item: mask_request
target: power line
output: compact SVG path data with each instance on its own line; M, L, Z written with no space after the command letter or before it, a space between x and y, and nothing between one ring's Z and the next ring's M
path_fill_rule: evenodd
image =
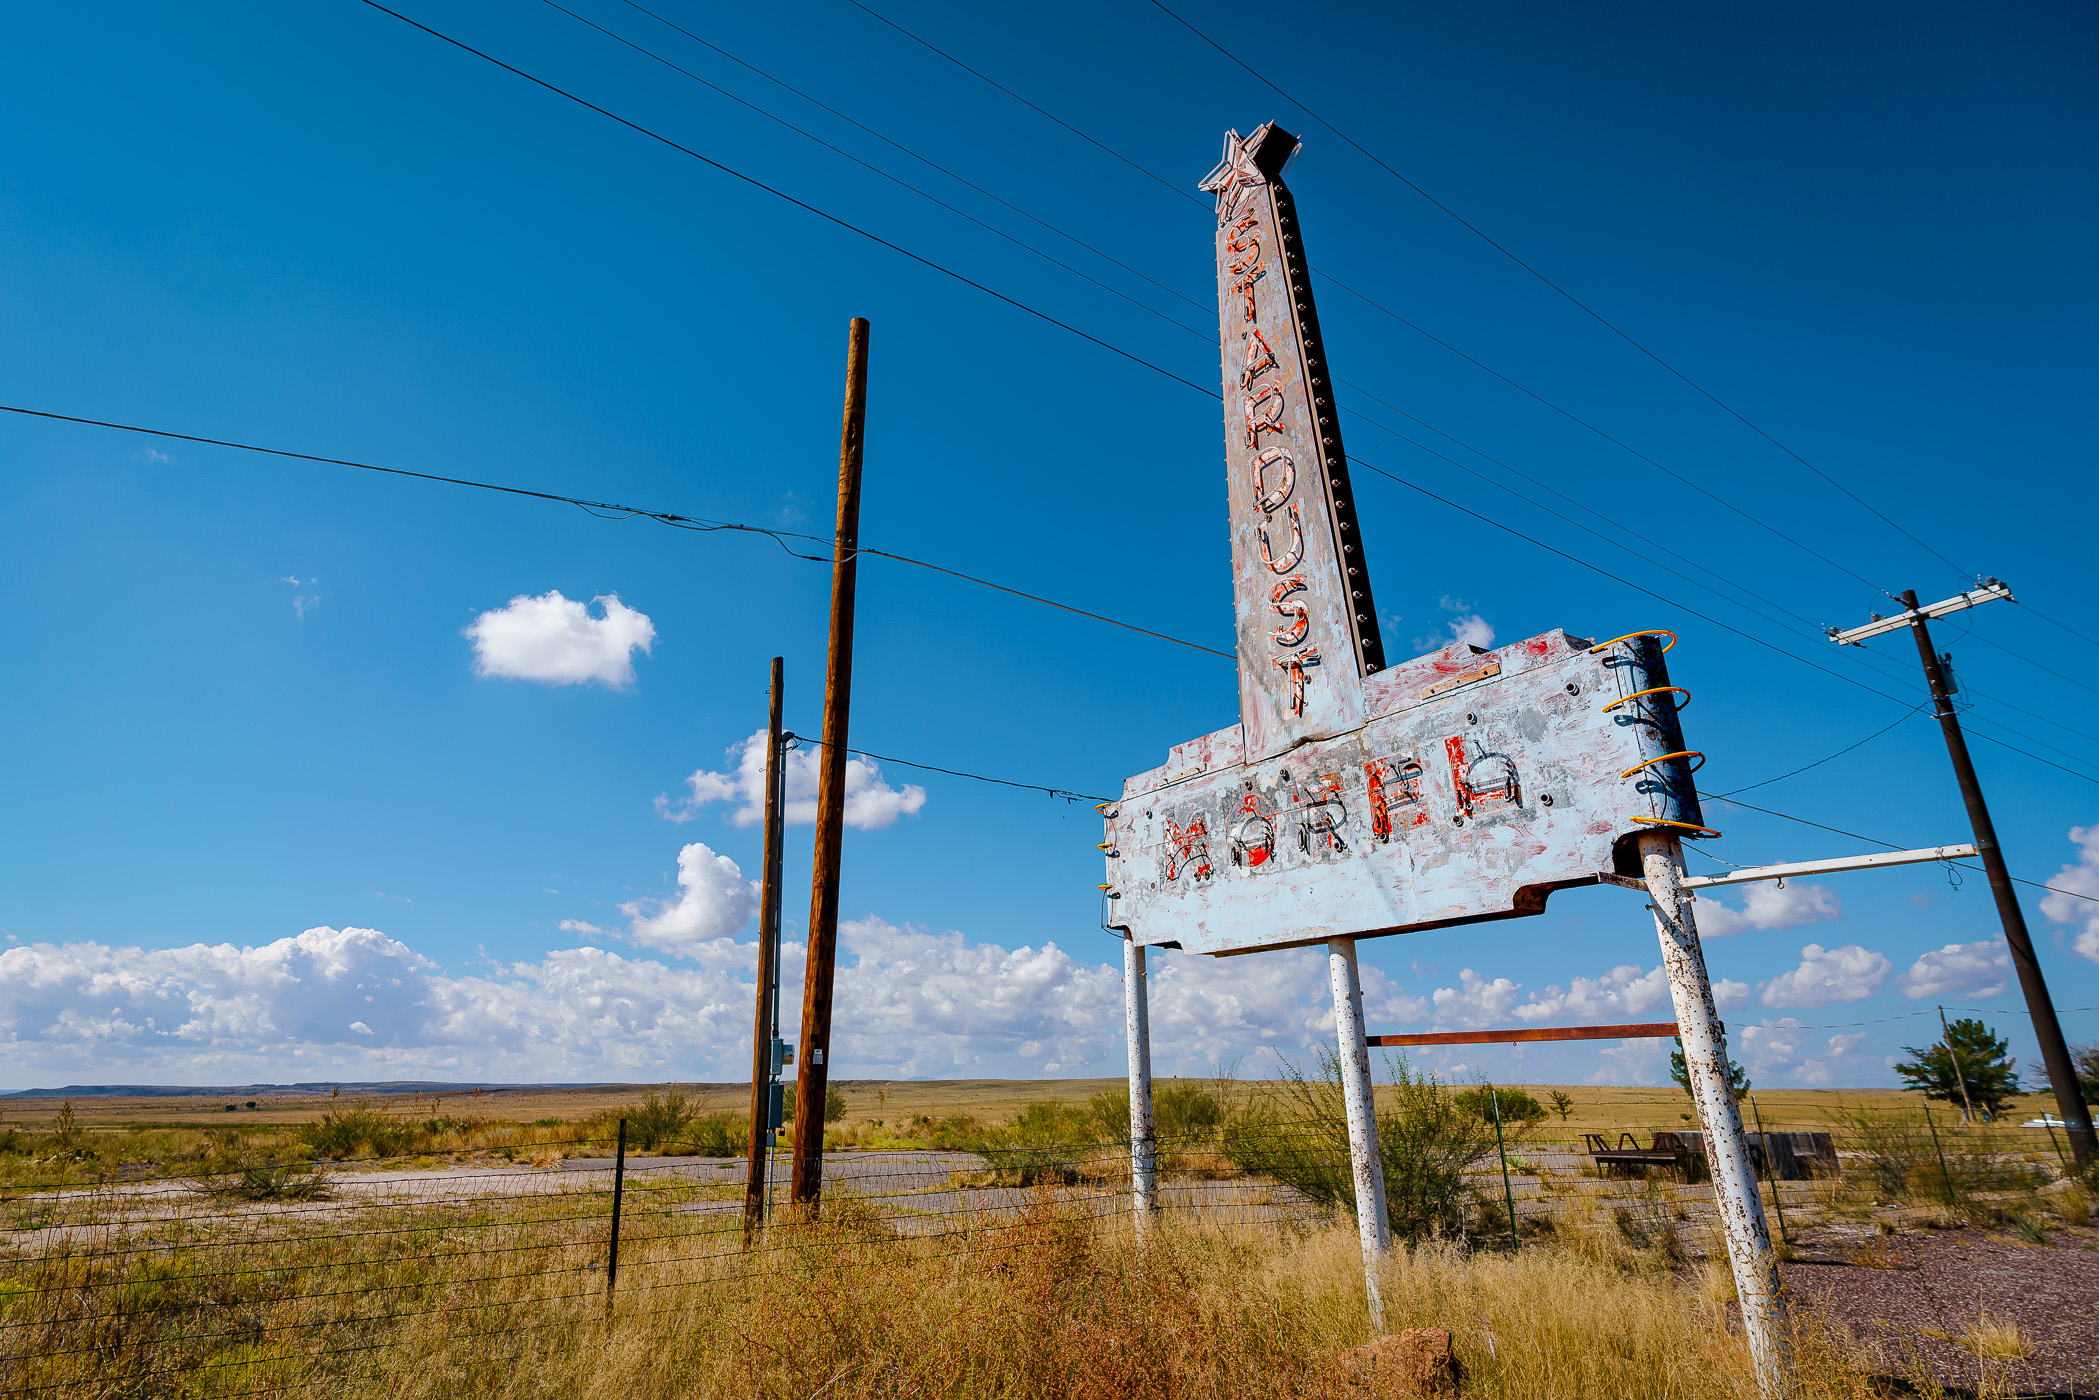
M368 6L474 56L734 178L898 254L1169 379L1209 396L1211 391L1151 361L1113 345L1043 311L997 291L961 273L720 162L650 128L622 116L372 0L362 0Z
M878 761L912 767L916 769L1026 790L1042 792L1053 798L1105 802L1117 800L1096 795L1012 780L967 771L941 767L920 762L876 754L856 747L849 747L846 752ZM797 743L822 748L822 741L797 734L783 735Z
M1752 790L1788 779L1832 761L1895 729L1918 713L1923 707L1922 701L1892 723L1823 758L1784 774L1723 793L1711 794L1715 799L1731 799L1734 794Z
M909 191L1125 301L1176 326L1206 339L1204 333L1091 275L904 180L669 60L553 0L542 0L548 6L723 97L745 107L882 178Z
M863 547L856 552L914 565L1049 606L1060 609L1225 659L1237 661L1236 654L1219 650L1166 634L1119 621L1082 609L924 561L869 548Z
M2043 621L2091 645L2099 646L2099 639L2095 639L2037 611L2022 601L2021 605L2029 613Z
M1038 310L1016 299L1006 295L930 259L921 256L866 229L833 215L755 178L703 155L668 137L619 115L573 93L572 93L522 70L517 68L485 52L379 4L378 0L363 0L370 7L397 19L431 36L520 77L554 94L577 104L616 122L632 130L669 147L723 173L816 215L826 221L854 233L891 250L914 261L972 287L1002 302L1068 331L1079 337L1117 355L1155 371L1155 372L1202 394L1207 398L1211 391L1149 360L1131 353L1079 329L1078 328ZM1682 610L1751 641L1877 694L1881 694L1885 698L1898 699L1878 691L1871 686L1789 652L1763 639L1719 621L1620 576L1614 575L1577 557L1542 543L1543 542L1459 505L1435 493L1429 492L1410 481L1375 467L1368 468L1410 487L1453 508L1509 531L1561 557L1580 564L1665 603L1681 608ZM515 488L489 487L488 489L501 489L522 495L533 495L550 500L559 500L591 511L591 509L608 509L627 515L651 517L667 524L676 524L683 528L736 529L769 535L778 542L781 542L784 549L787 532L766 530L751 526L738 525L729 523L701 522L686 517L671 517L668 513L639 511L627 507L604 505L600 503L589 503L571 498L559 497L547 493L533 493ZM1223 657L1229 654L1177 638L1168 637L1167 635L1136 627L1134 625L1116 622L1100 615L1030 594L1021 593L1019 590L1005 588L1003 585L989 584L987 581L951 570L925 563L925 561L903 559L902 556L887 556L951 574L971 582L976 582L1066 610L1171 641ZM98 420L72 419L65 415L38 413L37 411L23 409L12 410L53 418L118 428L128 431L149 432L178 439L213 443L237 448L244 448L245 450L275 451L229 442L219 442L218 440L190 437L172 433L159 433L150 429L132 427L120 424L112 424L99 422ZM340 459L321 458L299 453L279 453L282 455L476 486L486 486L486 484L458 481L457 479L437 477L398 469L372 467L362 463L344 461ZM1009 91L973 69L970 69L957 60L951 60L1001 91ZM2036 760L2083 778L2088 776L2028 753ZM1453 465L1460 465L1443 454L1430 450L1421 444L1414 445ZM2041 741L2033 740L2030 736L2018 735L2027 739L2029 742L2040 743ZM936 48L932 50L944 57L950 57ZM859 8L866 9L864 5L859 5L859 0L852 0ZM871 10L867 12L877 18L883 18ZM1102 144L1092 138L1085 138L1097 145ZM1068 128L1083 136L1076 128ZM893 23L884 19L883 22L894 26ZM1016 100L1026 101L1016 96ZM1060 125L1069 125L1060 121ZM814 556L797 556L807 558ZM1126 157L1118 157L1127 161ZM789 553L794 553L793 550L788 550ZM2007 744L2005 747L2015 747ZM801 537L814 539L815 537ZM928 48L933 48L929 43Z
M1485 514L1467 507L1397 474L1366 462L1350 453L1349 461L1375 474L1383 476L1433 500L1553 554L1787 658L1907 707L1914 703L1807 658L1635 582ZM2097 784L2099 779L2027 753L2030 758ZM1418 442L1411 443L1420 450L1464 471L1463 464ZM2041 743L1994 720L1990 722L2032 743ZM2026 752L1994 739L1990 740L2017 752ZM1977 737L1990 738L1978 732Z
M866 230L837 218L798 199L761 182L747 175L741 173L701 155L682 145L649 129L594 104L574 94L568 92L532 75L514 67L479 50L458 40L452 38L437 31L399 14L377 3L377 0L365 0L365 2L373 8L379 9L383 12L398 18L411 25L447 42L465 51L483 59L495 65L524 78L548 90L588 108L593 111L597 112L625 125L638 132L639 132L674 148L685 154L689 155L696 159L745 181L757 187L775 195L811 212L815 213L824 218L840 226L861 234L866 237L904 255L957 279L1000 300L1019 308L1050 322L1062 328L1070 331L1074 334L1095 344L1110 350L1116 354L1152 369L1165 376L1194 389L1208 397L1210 393L1210 391L1162 367L1151 361L1142 358L1100 339L1089 334L1067 323L1050 316L1031 307L1025 304L996 291L961 274L932 261L901 247ZM1804 545L1800 545L1798 541L1794 541L1783 533L1768 525L1736 507L1735 507L1709 492L1705 491L1703 487L1698 487L1692 482L1667 468L1661 467L1659 463L1654 463L1659 469L1663 470L1672 476L1697 489L1706 494L1719 503L1726 506L1730 509L1741 515L1745 518L1764 527L1780 537L1786 539L1820 558L1838 568L1842 570L1843 566L1837 565L1832 561L1826 559L1826 556L1822 556ZM650 57L655 58L666 65L707 86L717 91L724 91L707 82L703 79L699 79L696 75L691 74L677 65L668 60L662 59L642 47L620 37L608 30L604 30L601 26L596 25L587 20L583 20L583 22L613 38L617 39L622 43ZM970 68L965 64L961 64L960 61L947 54L922 40L917 40L917 36L909 35L914 39L923 44L934 52L949 60L954 63L982 79L993 86L998 87L1000 91L1007 92L1018 100L1025 102L1025 99L1018 98L1017 94L1011 94L1009 90L1003 87L974 69ZM1096 285L1102 285L1105 289L1105 284L1099 283L1097 279L1089 278L1086 274L1077 272L1077 270L1071 268L1046 254L1041 254L1040 250L1031 248L1028 250L1037 252L1042 256L1069 271L1072 271L1076 275L1086 278L1086 280L1095 282ZM860 5L858 0L852 0L859 8L866 9L869 14L879 19L883 19L884 24L890 24L891 27L898 28L900 32L908 34L908 31L903 31L900 26L895 26L892 22L885 19L864 5ZM820 138L816 138L798 128L791 127L791 124L782 121L782 125L789 125L791 129L795 130L800 134L811 137L810 139L815 140L833 150L836 151L837 147L829 147L829 143L821 142ZM1069 123L1062 123L1061 120L1052 117L1051 120L1059 120L1059 125L1064 125L1075 133L1084 136L1084 133L1078 132L1076 128L1069 127ZM562 9L562 12L576 18L581 19L581 16L574 16L572 12L565 9L558 5L554 5L553 8ZM1030 247L1016 239L1012 239L1010 235L1001 234L1000 236L1005 237L1023 247ZM884 174L885 178L896 179L894 176L890 176L874 167L868 165L868 168L875 171L880 174ZM906 188L911 188L915 192L923 195L926 193L915 188L899 180L897 183L904 184ZM753 110L757 110L771 118L772 114L763 112L763 109L756 108L754 104L746 103L743 105L752 106ZM1110 149L1090 137L1084 138L1096 145L1102 145L1102 150ZM953 206L944 205L944 202L935 199L934 202L939 203L959 214L963 211L953 210ZM1183 329L1191 330L1191 333L1200 335L1200 332L1195 332L1190 328L1179 322L1174 322L1174 324L1181 325ZM1860 576L1854 574L1853 577L1872 586L1869 581ZM2029 738L2029 742L2037 743L2041 743L2041 741L2031 739L2029 736L2022 735L2018 737ZM1643 459L1652 462L1653 459L1644 457L1644 454L1635 453L1635 455L1640 455ZM1163 313L1159 313L1153 308L1146 307L1145 309L1154 311L1154 314L1159 314L1163 316ZM1083 610L1072 608L1067 609L1076 612L1083 612ZM1052 606L1067 607L1069 605L1056 604L1051 604ZM1021 594L1018 596L1030 597L1034 597L1034 595ZM970 576L957 574L958 577L970 578ZM982 582L984 581L971 578L970 581L977 582ZM1128 161L1128 157L1122 157L1118 155L1118 158ZM1161 183L1165 183L1161 177L1154 176L1155 179L1161 179ZM962 217L968 218L972 217L962 213ZM1460 441L1452 437L1450 440L1454 442ZM1212 649L1199 647L1196 649L1207 650ZM1222 655L1226 655L1223 653L1212 652L1213 654ZM982 221L972 219L973 222L977 222L981 224ZM1736 588L1741 588L1741 585L1733 584ZM1122 296L1122 293L1116 291L1116 295ZM858 158L849 156L848 158L857 160ZM924 195L929 199L934 199L929 195ZM998 585L988 585L986 586L1002 587ZM1047 602L1048 600L1037 599L1037 601L1042 601ZM554 0L548 0L548 3L552 4ZM782 120L773 116L773 120ZM1172 321L1172 317L1165 317L1170 321ZM1470 451L1477 451L1468 447L1466 447ZM1011 591L1018 593L1018 590L1006 590ZM1115 291L1111 287L1106 290ZM738 98L737 101L741 102L743 99ZM1033 109L1040 111L1043 109L1037 108ZM1451 459L1445 458L1443 460L1449 461ZM1141 631L1146 629L1132 629ZM734 96L733 95L724 93L724 95ZM1125 297L1126 300L1134 300L1129 298ZM1484 457L1486 454L1477 454ZM2063 771L2072 771L2065 768ZM865 161L859 163L866 165ZM1448 438L1448 434L1442 434ZM2047 760L2039 760L2043 762L2047 762ZM1628 452L1633 449L1627 448ZM843 152L838 152L841 154L847 154ZM2061 765L2050 765L2059 767ZM1030 102L1029 106L1034 107ZM1134 162L1127 162L1134 165ZM989 225L982 226L989 228ZM1000 232L994 229L993 232ZM1135 304L1143 305L1140 302ZM2043 747L2050 747L2044 744ZM1720 577L1716 573L1715 577ZM1719 626L1725 624L1715 624ZM926 566L929 567L938 567L936 566ZM1162 634L1152 634L1155 635L1164 635ZM1050 115L1045 112L1044 115ZM1364 392L1359 389L1358 392ZM909 561L912 562L920 562L918 561ZM1748 592L1745 588L1743 591ZM1743 635L1748 636L1745 632ZM1434 454L1440 456L1442 454ZM1661 595L1654 595L1659 597ZM1093 614L1086 614L1090 616ZM1200 203L1200 201L1195 202Z
M1703 397L1783 452L1966 580L1973 577L1947 557L1695 381L1451 208L1325 119L1160 1L1152 0L1157 8L1345 142L1401 183Z
M0 410L20 415L244 451L519 496L578 507L604 518L644 518L675 528L705 532L729 531L768 536L794 558L821 563L832 563L834 556L802 553L788 547L787 540L800 540L832 548L833 542L817 536L732 522L699 519L672 512L653 510L320 455L10 405L0 404ZM1235 659L1232 654L911 557L863 546L855 552L913 565L1115 626L1227 659Z
M880 22L999 91L1172 192L1204 208L1209 207L1206 201L1125 155L948 53L917 34L897 24L859 0L848 0L856 7Z
M1214 308L1145 273L940 164L915 149L892 138L682 26L632 0L623 0L628 6L724 58L740 66L990 200L1035 223L1101 259L1204 312L1209 313Z
M655 54L654 52L597 24L570 10L558 3L558 0L544 0L544 3L571 17L624 45L674 70L682 75L774 121L778 122L792 131L864 167L865 168L904 187L905 188L919 194L932 202L939 204L943 208L947 209L1006 240L1037 254L1063 269L1111 292L1113 294L1143 308L1142 309L1152 312L1152 314L1158 315L1207 343L1210 340L1210 337L1206 333L1195 328L1187 326L1186 324L1171 317L1171 316L1166 316L1165 314L1130 297L1127 297L1125 294L1062 262L1020 240L1014 238L1006 233L978 219L975 219L974 217L938 199L923 190L899 179L897 177L855 156L852 155L770 112L698 76L687 69L662 57L660 55ZM1792 537L1737 507L1735 507L1682 475L1648 457L1599 429L1565 410L1527 389L1515 381L1443 341L1394 312L1373 301L1371 299L1356 291L1351 288L1342 287L1363 301L1399 321L1434 341L1437 344L1538 400L1540 402L1552 407L1570 419L1584 427L1588 428L1611 443L1655 467L1673 478L1695 490L1710 497L1712 500L1834 568L1849 573L1844 566L1814 550L1811 547L1807 546L1802 542L1798 541L1797 539L1792 538ZM1575 505L1580 503L1540 481L1537 478L1524 474L1478 449L1471 447L1469 444L1425 421L1405 412L1405 411L1348 381L1341 381L1352 390L1359 393L1484 459L1517 476L1534 486L1548 491ZM624 1L636 10L674 29L715 52L742 64L743 61L694 34L692 32L661 18L644 7L634 3L634 0ZM1782 606L1760 596L1740 584L1734 583L1732 580L1726 580L1722 575L1719 575L1717 572L1705 568L1705 572L1711 573L1716 578L1721 578L1731 586L1753 597L1757 597L1769 606L1788 613L1804 626L1813 627L1808 619L1783 607ZM1037 218L1033 215L1025 215L1049 230L1070 239L1081 247L1088 247L1089 251L1098 251L1062 231L1063 231L1047 221ZM913 152L910 148L872 131L872 128L865 127L862 123L852 122L865 130L892 145L894 147L923 161L924 158L917 156L916 152ZM1653 542L1638 534L1638 532L1630 532L1653 548L1660 548L1671 555L1682 560L1684 557L1656 544ZM764 74L763 71L753 67L752 65L744 64L745 67L751 68L751 71L759 73L790 91L798 91L773 78L769 74ZM1709 587L1678 572L1670 569L1669 572L1676 573L1676 575L1686 581L1692 583L1695 586L1701 587L1701 588L1708 588L1708 591L1712 591ZM1565 516L1556 516L1577 528L1588 530L1591 534L1597 534L1594 530L1589 530L1588 527L1582 526ZM826 104L822 104L821 102L815 104L824 107L824 110L832 112L843 120L852 121L852 119L844 116L842 113L837 113L835 109L828 107ZM962 178L929 161L926 163L934 169L941 170L943 173L955 178L959 180ZM1357 410L1351 410L1359 413L1358 416L1364 416L1365 420L1386 431L1391 431L1389 428L1385 428L1385 425L1376 422L1376 420L1360 414ZM1862 575L1858 575L1854 573L1850 575L1858 581L1868 586L1873 586L1870 580L1864 578ZM980 193L987 193L987 197L996 198L996 196L988 196L988 192L981 191L980 187L970 184L971 189L978 189ZM951 59L953 57L935 48L933 51ZM1609 520L1610 518L1594 511L1589 512L1598 515L1598 518ZM807 101L816 102L813 98L807 98L807 95L797 92L798 96L804 96ZM1018 210L1017 206L1007 204L1008 207L1024 214L1027 212ZM1199 305L1199 303L1195 303L1192 298L1182 298L1189 301L1191 305ZM1163 283L1153 283L1169 291L1173 289L1165 287ZM1413 441L1402 436L1403 441ZM1006 201L1000 200L1000 203L1005 204ZM1598 534L1598 538L1606 538ZM875 15L876 18L882 18L881 16ZM871 10L868 11L870 14L874 14ZM975 73L976 70L967 70ZM1469 468L1460 468L1469 471ZM1620 548L1626 548L1620 544ZM968 184L969 182L963 181L963 183ZM889 21L884 20L885 23L889 23ZM1124 266L1122 264L1117 264L1118 266ZM1587 510L1587 507L1582 507L1583 509ZM1336 282L1337 287L1340 283ZM1153 279L1146 278L1150 281ZM866 8L865 6L862 6L861 8ZM1175 295L1179 295L1178 293L1174 293ZM1724 595L1716 595L1716 596L1724 596ZM990 81L989 79L986 79L986 81ZM1703 568L1704 566L1697 566Z
M2049 667L2020 651L2003 645L1984 637L1974 636L1974 640L2035 667L2067 683L2095 694L2099 694L2099 688L2089 684Z
M1506 383L1567 417L1578 424L1595 432L1601 437L1653 466L1667 475L1685 485L1707 496L1718 504L1769 531L1773 534L1807 553L1849 577L1887 596L1894 596L1888 590L1852 570L1846 566L1814 549L1765 521L1736 506L1685 476L1663 465L1659 462L1591 424L1556 404L1531 391L1507 376L1487 366L1473 357L1464 353L1448 343L1430 334L1410 321L1353 289L1346 286L1335 279L1321 269L1313 268L1314 273L1333 282L1338 286L1372 306L1422 334L1444 348L1502 380ZM1008 97L1042 116L1091 145L1105 152L1124 164L1141 173L1157 183L1179 195L1203 207L1207 207L1203 202L1174 183L1126 155L1096 138L1044 108L1007 87L943 49L932 43L919 34L907 29L871 8L860 0L850 0L851 3L885 25L915 42L934 54L975 77ZM1351 145L1356 144L1342 133L1335 129L1335 134ZM1830 478L1832 484L1847 495L1853 494ZM1802 458L1805 465L1828 478L1810 463L1805 463ZM1295 101L1286 94L1282 94L1288 100ZM1868 510L1874 509L1868 504ZM1210 42L1205 35L1205 42ZM1179 16L1175 15L1174 18L1178 20ZM1859 499L1854 494L1853 499ZM1784 444L1777 444L1782 448ZM1706 392L1700 388L1701 393ZM1754 424L1749 425L1755 429ZM1322 126L1327 124L1322 121ZM1275 89L1280 93L1281 89ZM1756 429L1761 433L1762 429ZM1722 404L1723 409L1727 406ZM1171 11L1166 12L1171 15ZM1694 384L1694 388L1699 387ZM1714 402L1719 402L1716 398Z
M1344 284L1327 272L1314 269L1317 275L1474 366L1609 443L1841 573L1890 597L1888 591L1854 570L1764 520L1752 514L1617 437L1430 332L1405 317Z

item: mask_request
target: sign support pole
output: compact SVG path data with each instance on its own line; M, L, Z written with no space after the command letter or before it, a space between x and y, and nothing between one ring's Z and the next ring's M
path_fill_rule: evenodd
M774 657L771 666L765 801L765 821L754 1036L750 1134L745 1206L745 1234L746 1248L763 1213L769 1169L772 1126L770 1119L771 1083L778 1070L773 1060L773 1043L778 1035L777 999L781 863L780 796L781 792L783 693L783 658Z
M857 541L866 400L869 323L861 317L850 322L847 388L842 429L833 578L808 945L793 1144L791 1202L815 1210L822 1188L823 1150L836 953L858 546Z
M1357 1219L1364 1258L1367 1296L1371 1323L1378 1333L1385 1332L1385 1317L1378 1274L1391 1239L1361 993L1356 939L1339 937L1328 942L1329 965L1336 1017L1338 1056L1347 1121Z
M1126 936L1124 947L1124 972L1129 1069L1130 1127L1134 1222L1139 1238L1143 1238L1158 1207L1155 1126L1148 1016L1148 992L1145 949Z
M1729 1071L1725 1044L1695 924L1691 896L1683 887L1682 843L1674 833L1648 831L1637 838L1681 1035L1692 1094L1704 1134L1715 1197L1761 1395L1776 1400L1790 1392L1791 1350L1777 1266Z

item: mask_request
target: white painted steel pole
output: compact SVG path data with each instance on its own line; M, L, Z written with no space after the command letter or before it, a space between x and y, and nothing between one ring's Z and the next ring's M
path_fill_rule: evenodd
M1155 1129L1148 1020L1148 994L1145 949L1126 936L1124 957L1125 971L1126 1027L1128 1046L1131 1158L1134 1222L1140 1237L1147 1231L1151 1216L1158 1210L1155 1144Z
M1391 1242L1383 1170L1378 1134L1355 939L1332 939L1328 944L1330 974L1336 1015L1339 1062L1347 1120L1353 1180L1371 1320L1378 1333L1386 1330L1378 1272Z
M1761 1393L1773 1400L1790 1392L1791 1353L1777 1267L1728 1066L1726 1048L1696 928L1691 896L1681 885L1683 870L1681 843L1673 833L1648 832L1637 838L1682 1041L1693 1100L1701 1122L1715 1198Z

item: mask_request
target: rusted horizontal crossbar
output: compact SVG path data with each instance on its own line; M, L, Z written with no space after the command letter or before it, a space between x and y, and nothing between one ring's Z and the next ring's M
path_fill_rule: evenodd
M1532 1028L1370 1036L1367 1043L1374 1047L1401 1047L1493 1043L1653 1038L1675 1037L1680 1031L1676 1022L1544 1028Z

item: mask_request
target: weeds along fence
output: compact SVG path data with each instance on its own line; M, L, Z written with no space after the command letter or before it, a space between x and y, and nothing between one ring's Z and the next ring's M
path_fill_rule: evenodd
M569 1141L527 1163L476 1149L342 1160L209 1161L180 1171L107 1170L90 1180L66 1158L0 1192L0 1390L10 1395L239 1396L355 1382L362 1359L415 1347L527 1348L605 1317L748 1294L753 1280L882 1266L921 1268L968 1256L996 1270L1017 1251L1076 1249L1086 1236L1129 1228L1129 1144L1077 1137L1075 1119L1025 1115L1014 1126L980 1135L973 1150L840 1151L826 1156L823 1204L813 1216L785 1202L791 1162L782 1154L768 1164L770 1210L759 1229L746 1231L746 1161L723 1155L717 1134L698 1144L658 1135L651 1155L621 1152L615 1137ZM1645 1169L1617 1174L1597 1167L1584 1140L1521 1130L1500 1150L1476 1117L1409 1114L1381 1114L1390 1211L1401 1240L1443 1239L1470 1248L1601 1233L1614 1248L1653 1251L1666 1262L1719 1251L1706 1186ZM1178 1228L1225 1226L1289 1236L1354 1209L1345 1134L1325 1115L1295 1122L1243 1118L1159 1143L1161 1212ZM2005 1132L1933 1132L1920 1115L1860 1114L1846 1131L1838 1178L1767 1184L1804 1210L1852 1194L1946 1200L2045 1180L2031 1143Z
M1121 1222L1129 1201L1128 1144L842 1153L826 1158L824 1202L813 1216L786 1203L792 1163L783 1152L769 1164L771 1209L761 1228L746 1232L746 1161L694 1152L709 1145L660 1140L653 1155L621 1154L615 1140L574 1141L540 1163L490 1161L486 1152L234 1165L86 1181L67 1171L5 1191L5 1258L0 1260L0 1391L10 1395L235 1396L304 1388L354 1378L360 1357L432 1339L526 1345L531 1334L567 1330L607 1312L681 1305L693 1291L785 1272L851 1269L879 1249L891 1264L924 1265L965 1253L989 1259ZM1324 1212L1308 1197L1251 1174L1208 1143L1171 1150L1180 1176L1166 1196L1175 1214L1263 1227L1315 1220Z

